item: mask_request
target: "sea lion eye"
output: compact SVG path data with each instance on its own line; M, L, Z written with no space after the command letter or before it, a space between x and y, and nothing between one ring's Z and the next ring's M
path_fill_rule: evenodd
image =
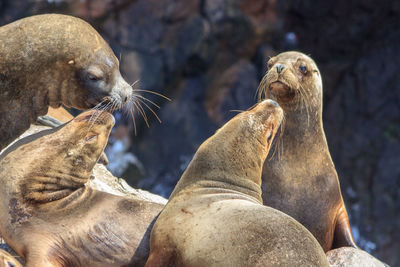
M97 140L98 136L97 134L89 134L84 138L85 142L90 143L91 143Z
M303 65L301 65L300 64L299 69L302 74L306 74L307 72L307 67Z
M87 78L92 81L96 81L101 80L101 77L99 77L91 73L88 73Z

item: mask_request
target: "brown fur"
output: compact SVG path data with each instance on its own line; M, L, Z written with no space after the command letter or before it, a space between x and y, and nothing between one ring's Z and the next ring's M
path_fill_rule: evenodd
M286 52L270 59L268 63L269 69L262 81L259 88L260 95L276 100L283 108L285 115L285 122L280 140L273 156L265 162L263 173L263 198L264 204L282 211L296 219L308 229L317 239L325 251L342 246L351 246L356 247L352 236L348 217L341 193L340 186L336 171L330 155L322 123L322 83L319 71L314 61L304 54L297 52ZM281 70L279 75L277 69Z
M119 63L112 50L99 34L87 23L80 19L69 16L53 14L28 17L0 27L0 87L0 150L21 134L39 116L46 114L49 106L56 108L62 104L66 106L84 110L92 107L104 100L114 104L109 105L109 109L121 108L132 96L132 88L124 81L119 71Z
M26 262L28 266L107 266L144 265L149 251L149 238L152 222L162 208L162 205L137 199L129 199L94 190L84 185L90 177L94 166L105 146L114 121L113 117L107 111L99 115L99 111L90 111L83 113L67 124L47 135L22 145L5 154L4 158L0 161L0 210L0 234L5 240Z
M168 203L156 221L151 234L151 251L146 266L258 266L329 266L323 251L313 236L302 226L292 218L276 210L262 205L261 192L261 176L262 166L278 127L282 119L282 110L272 100L266 100L250 110L237 115L201 145L174 190Z

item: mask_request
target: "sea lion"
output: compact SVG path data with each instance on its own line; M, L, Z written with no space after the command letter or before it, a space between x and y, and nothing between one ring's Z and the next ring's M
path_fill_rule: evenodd
M0 115L0 151L25 130L35 121L38 116L46 114L49 106L56 108L62 105L84 110L97 106L101 108L112 110L120 108L132 99L132 88L122 77L119 71L119 63L112 50L96 30L83 20L70 16L55 14L47 14L28 17L0 27Z
M166 206L157 219L151 233L150 254L146 267L163 266L324 266L329 266L323 250L309 231L291 217L277 210L262 205L261 190L261 178L262 166L283 116L283 112L276 102L267 99L251 110L238 114L201 145L176 186Z
M262 178L263 182L262 187L264 204L282 211L294 218L306 227L318 240L325 252L331 249L346 246L356 247L350 228L348 216L341 193L338 177L330 155L322 123L322 84L321 75L315 63L310 57L298 52L285 52L269 59L268 64L269 69L259 85L259 96L276 100L283 109L285 114L285 122L282 128L283 130L276 153L265 161Z
M0 248L0 267L22 267L22 265L11 255L6 251Z
M25 144L21 138L21 145L7 153L0 162L0 214L0 234L11 248L26 261L27 266L111 266L144 265L149 251L149 238L152 222L164 205L138 199L126 198L95 190L84 184L89 180L94 166L104 149L115 118L109 113L92 110L83 113L67 124L56 129L51 129L49 134L42 136L43 132L37 133L41 137Z

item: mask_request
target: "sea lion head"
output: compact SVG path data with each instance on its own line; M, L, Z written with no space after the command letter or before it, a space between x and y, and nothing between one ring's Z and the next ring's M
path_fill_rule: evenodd
M281 124L284 117L282 109L276 101L268 99L257 104L256 106L241 114L238 116L242 116L241 120L245 120L244 130L248 132L256 138L260 144L264 144L264 156L266 157L270 149L273 140Z
M77 189L83 187L90 177L93 169L107 143L110 132L115 122L113 116L106 111L90 110L79 115L67 124L55 129L51 129L47 134L38 133L36 138L30 142L24 143L6 155L0 162L1 173L0 178L8 180L12 180L20 184L21 197L28 202L40 203L44 203L60 199L67 196Z
M269 59L268 64L268 70L261 82L258 89L259 93L259 98L270 98L276 100L286 112L295 110L299 108L309 109L310 108L317 108L321 107L322 99L322 80L318 69L315 63L311 58L300 52L291 51L279 54L276 56Z
M123 78L120 73L118 60L111 51L109 53L105 47L101 50L96 52L91 55L85 55L83 51L73 59L66 61L66 68L70 70L71 79L65 81L67 85L62 87L62 103L67 106L73 107L82 110L95 107L112 111L121 108L126 104L132 100L132 88ZM108 46L105 42L103 46Z
M95 107L112 111L121 108L132 100L132 88L123 78L119 70L119 61L108 44L90 24L81 19L75 17L57 14L46 14L26 18L24 26L31 42L27 44L36 48L32 55L35 59L30 69L43 68L35 74L33 83L37 83L37 87L48 87L49 102L52 107L57 107L62 104L66 106L84 110Z
M46 136L44 142L49 143L59 143L58 147L54 147L54 155L62 159L63 165L70 169L75 171L79 170L84 178L90 176L92 169L104 150L107 143L110 132L115 123L114 117L108 111L91 110L81 114L75 118L69 123L58 131L48 136Z
M253 196L261 202L261 175L263 164L269 152L274 139L284 117L282 108L274 100L268 99L259 103L254 107L238 114L229 121L212 136L202 143L192 160L185 171L170 197L170 200L188 185L195 183L199 180L217 181L232 185L239 184L243 191Z
M107 43L94 28L84 21L75 17L70 27L68 36L73 38L66 38L65 45L69 46L69 53L64 54L66 57L60 62L70 74L69 79L65 79L66 85L62 87L62 101L65 105L84 110L98 105L99 108L113 110L121 108L126 104L131 101L132 95L132 88L123 78L119 70L119 62L112 50Z
M226 158L236 158L235 160L245 155L250 158L252 157L248 153L253 154L255 158L259 158L264 161L270 149L271 145L284 117L282 109L276 101L268 99L259 103L250 109L239 114L226 123L223 127L218 130L214 136L210 137L220 147L225 146L227 148L223 149L231 155ZM241 153L246 150L249 152L247 153Z

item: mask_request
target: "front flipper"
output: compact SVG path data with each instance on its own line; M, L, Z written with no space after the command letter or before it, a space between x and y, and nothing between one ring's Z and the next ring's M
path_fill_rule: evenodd
M335 228L334 233L334 237L332 246L331 250L332 249L343 247L351 247L358 248L355 242L352 234L348 216L346 209L343 202L343 204L339 211L338 211Z

